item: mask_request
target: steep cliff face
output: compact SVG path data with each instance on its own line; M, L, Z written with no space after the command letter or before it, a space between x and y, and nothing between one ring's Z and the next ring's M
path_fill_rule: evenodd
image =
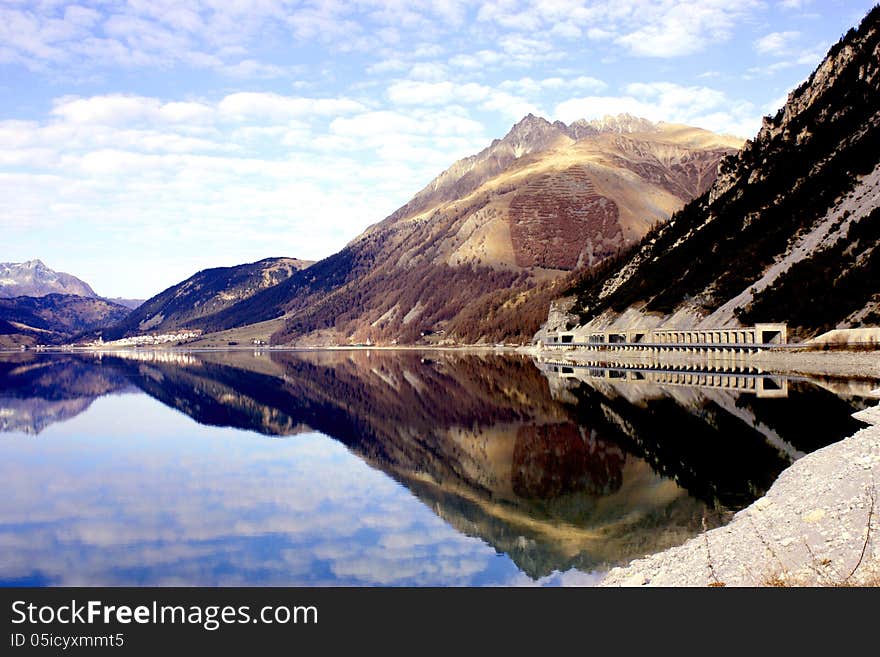
M667 223L646 236L634 253L609 269L584 279L577 287L572 311L579 321L596 327L628 324L712 327L764 321L786 321L801 338L836 327L855 327L880 321L880 249L880 33L880 9L875 8L829 52L826 58L808 80L790 94L786 104L737 155L723 159L717 179L708 192L681 210Z

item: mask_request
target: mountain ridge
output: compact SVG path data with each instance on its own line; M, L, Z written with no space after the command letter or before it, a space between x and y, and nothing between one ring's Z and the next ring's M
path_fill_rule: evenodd
M152 332L167 332L185 328L191 328L200 321L210 321L211 317L268 288L278 285L294 273L310 266L312 262L295 258L274 257L236 266L210 268L202 270L185 280L168 288L138 306L122 321L101 331L103 339L116 339L133 334Z
M22 296L11 298L0 298L0 347L43 344L61 344L80 334L122 321L132 311L127 307L96 297L52 293L38 297Z
M480 180L499 174L517 159L549 148L554 143L565 137L574 142L605 133L612 134L655 133L665 126L674 126L695 130L688 126L661 122L657 123L625 113L610 115L590 121L579 119L568 125L558 120L553 122L530 113L511 127L504 137L492 141L490 145L478 153L458 160L431 181L408 202L380 223L391 222L430 208L430 201L440 192L453 192L459 197L474 190L479 184L472 168L478 163L485 162L489 171L484 171ZM719 147L739 148L742 139L700 131L715 136Z

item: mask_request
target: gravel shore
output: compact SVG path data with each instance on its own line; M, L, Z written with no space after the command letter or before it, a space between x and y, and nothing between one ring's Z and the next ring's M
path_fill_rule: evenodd
M735 515L729 524L702 534L682 545L611 570L599 585L607 586L793 586L880 585L880 426L871 426L846 439L803 457L783 472L766 495ZM865 421L880 422L879 406L857 414Z

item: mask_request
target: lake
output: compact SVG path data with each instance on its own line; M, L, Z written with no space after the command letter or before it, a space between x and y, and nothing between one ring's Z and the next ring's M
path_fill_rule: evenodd
M768 489L780 472L800 456L855 433L861 426L850 414L877 403L866 396L879 382L788 378L746 369L735 374L564 367L518 355L361 350L351 351L32 353L0 354L0 585L377 586L589 585L597 582L609 568L683 542L707 528L719 526Z

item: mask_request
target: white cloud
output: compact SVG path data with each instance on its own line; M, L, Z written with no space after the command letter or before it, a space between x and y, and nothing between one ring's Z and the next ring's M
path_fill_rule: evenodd
M645 24L639 28L618 37L616 42L626 47L635 55L652 57L677 57L701 51L711 43L729 39L736 22L759 5L754 0L732 3L721 0L702 0L698 2L669 2L646 8Z
M788 95L784 94L765 104L762 108L763 114L768 115L775 115L779 109L785 105L788 99Z
M550 33L558 37L569 39L576 39L581 37L583 33L582 29L573 23L568 21L563 21L554 24L550 30Z
M453 161L480 149L490 140L483 125L458 106L409 106L405 111L373 110L350 98L318 98L249 92L230 94L216 100L164 100L145 96L111 95L59 98L43 121L0 120L0 195L6 199L0 230L15 231L16 249L47 254L62 244L87 262L96 246L123 243L149 254L155 276L144 278L136 268L123 267L104 294L149 296L191 274L191 267L235 263L279 253L319 259L340 248L368 225L386 216ZM467 91L491 103L491 89L475 86ZM181 248L195 239L203 255L181 254ZM75 270L89 272L85 261Z
M503 60L503 54L493 50L483 49L473 53L456 55L449 59L450 65L461 68L468 69L480 69L497 64Z
M414 104L423 105L433 105L450 103L455 99L456 85L450 81L438 82L427 82L406 80L393 83L388 89L387 95L390 101L396 104L410 105Z
M604 81L590 76L578 76L573 78L553 77L541 79L526 77L515 80L507 80L500 83L499 87L506 90L515 91L524 95L535 95L551 91L567 90L596 92L605 90L608 86Z
M589 39L597 41L606 41L614 38L615 32L597 27L589 27L586 33Z
M365 70L367 74L374 75L380 75L386 73L403 71L408 69L410 65L405 62L402 58L394 57L392 58L384 59L371 65L367 66Z
M432 106L461 104L474 106L480 110L496 113L508 120L517 121L530 112L539 115L542 111L533 103L523 97L512 94L505 90L473 82L457 83L448 81L438 82L424 82L413 80L399 80L388 87L388 99L395 105L412 106Z
M505 56L505 61L517 65L529 65L537 62L562 58L562 53L556 50L550 41L520 35L513 34L504 36L498 41Z
M755 41L754 45L757 52L761 54L778 55L783 55L789 52L793 43L800 37L800 33L796 31L785 31L783 32L772 32Z
M392 43L400 38L394 27L395 18L392 12L378 18L387 23L367 32L352 15L358 9L338 3L318 3L311 6L299 6L285 0L262 0L256 3L203 2L187 4L166 0L151 2L129 1L114 3L95 3L94 7L73 6L63 7L61 3L43 2L31 7L8 6L0 8L0 61L17 62L33 70L81 68L145 67L182 65L198 68L209 68L226 75L235 76L279 77L285 75L285 68L247 54L259 52L266 40L280 43L291 38L337 43L340 49L368 49L382 43ZM370 3L375 9L382 3Z
M497 0L483 4L477 16L481 21L493 23L503 28L534 34L545 30L564 38L577 38L585 29L588 38L595 40L614 40L633 55L651 57L677 57L701 51L711 44L728 39L736 25L763 6L758 0L745 0L734 3L723 0L666 0L662 2L645 2L638 0L617 0L548 2L537 0L522 3Z
M424 106L448 105L461 103L467 105L474 105L481 110L495 112L508 119L517 120L530 112L541 113L536 105L523 98L512 94L504 90L476 83L455 83L450 81L436 82L427 82L408 80L401 80L390 85L387 92L388 98L393 104L408 106L413 105Z
M609 114L628 113L655 121L664 121L692 125L713 131L751 138L756 133L761 124L759 111L749 102L730 99L726 94L718 90L702 86L687 87L669 82L652 83L633 83L625 86L623 96L590 96L570 99L557 104L554 117L569 122L582 118L599 118Z
M73 124L128 125L149 121L175 123L201 122L214 114L212 108L202 103L180 101L164 103L155 98L130 95L113 94L86 98L73 98L69 97L58 100L52 110L53 115Z
M357 3L265 0L255 3L202 2L182 5L172 0L149 2L130 0L124 3L100 3L92 7L63 7L55 3L42 3L29 9L13 6L0 9L0 60L21 62L35 70L44 67L85 66L100 69L110 66L140 67L181 65L209 69L235 77L284 77L286 67L260 59L266 44L318 42L341 52L380 52L399 45L412 34L420 34L423 42L394 56L384 58L386 65L423 58L437 58L445 51L458 51L449 60L453 66L468 69L497 65L525 67L562 57L557 40L612 40L636 56L673 57L700 51L710 44L727 39L735 26L763 5L757 0L730 3L725 0L670 0L648 3L638 0L489 1L479 4L454 0L407 2L380 0L361 0ZM482 47L448 48L460 35L468 40L479 32ZM470 32L463 26L469 16L481 29ZM379 72L384 64L379 62L373 72Z
M827 51L827 44L823 43L809 49L797 52L793 49L781 50L777 51L776 55L784 58L776 61L749 68L743 75L743 79L753 79L757 77L767 77L786 70L801 67L807 70L816 67L823 59Z
M624 90L628 93L647 102L656 103L658 107L672 111L685 110L698 114L724 105L727 99L725 94L718 90L706 87L686 87L673 83L663 82L655 83L633 83L625 86Z
M811 4L811 0L781 0L779 3L783 8L788 9L799 9L803 8L808 5Z
M275 65L262 63L254 59L244 59L235 63L217 65L218 70L223 73L232 77L247 79L262 78L279 78L284 76L291 72L290 69Z
M225 96L216 107L222 116L238 120L257 118L280 120L308 115L336 115L356 112L365 109L360 102L345 98L315 98L293 97L267 92L240 92Z
M446 66L440 63L430 62L420 62L413 65L410 70L408 75L410 79L427 80L442 80L448 78L448 70Z

